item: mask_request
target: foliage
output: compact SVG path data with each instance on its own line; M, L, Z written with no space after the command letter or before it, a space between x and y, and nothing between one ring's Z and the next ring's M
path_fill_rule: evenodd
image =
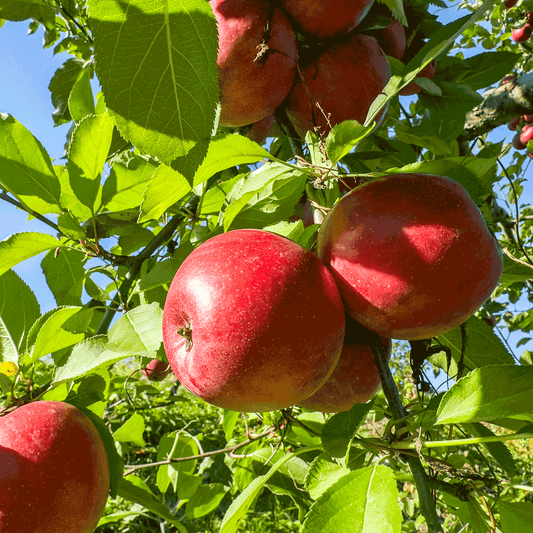
M391 59L393 77L368 114L366 127L349 120L335 127L324 140L309 132L304 142L295 138L281 113L273 136L260 145L245 137L250 128L218 128L216 69L217 37L214 17L205 1L129 2L127 11L116 0L4 0L0 2L0 20L29 21L30 33L45 27L44 47L66 56L50 83L56 125L70 123L65 164L52 161L39 141L14 116L0 115L0 197L43 222L42 233L20 231L0 243L0 387L3 416L22 402L35 400L68 401L102 419L113 475L112 492L98 531L313 532L365 531L384 532L444 531L472 533L530 531L533 512L531 459L533 440L532 357L526 350L518 360L506 342L505 332L523 332L526 343L533 328L533 311L514 312L516 302L533 303L533 209L521 201L529 158L506 143L490 141L490 132L517 115L533 111L532 49L509 40L512 29L522 24L533 3L528 0L509 10L495 0L458 5L472 14L443 25L434 15L444 2L385 2L397 19L409 21L412 40L421 39L421 49L405 63ZM343 193L339 187L396 172L423 172L446 175L463 184L497 236L504 253L504 273L492 299L463 326L432 340L431 356L422 368L423 381L413 382L406 343L397 343L391 366L399 392L388 384L373 400L346 413L329 415L298 409L244 416L207 405L171 380L156 384L145 381L138 370L154 357L165 360L161 335L162 312L168 287L180 264L196 246L215 235L236 228L267 228L313 249L319 224L303 225L302 210L309 199L317 223ZM24 260L42 254L42 270L58 306L42 315L36 296L12 268ZM424 90L405 104L396 94L436 57L439 65L433 80L418 78ZM445 392L425 391L428 371L444 379ZM388 103L387 121L373 131L372 118ZM517 83L497 85L510 72L517 76ZM396 410L390 396L402 399L406 412ZM433 506L441 525L432 523L427 510ZM494 113L489 118L482 109L489 99ZM481 319L492 316L498 324L495 330ZM521 91L522 100L512 99L513 89ZM95 97L96 78L103 88Z

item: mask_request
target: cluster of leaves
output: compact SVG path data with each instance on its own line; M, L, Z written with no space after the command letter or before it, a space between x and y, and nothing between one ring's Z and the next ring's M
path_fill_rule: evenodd
M422 1L404 10L400 1L387 3L429 42L406 64L390 60L394 76L371 110L365 126L349 121L335 127L325 140L308 133L305 143L281 133L262 147L235 131L217 127L216 23L207 2L196 0L148 5L140 0L129 2L127 14L116 0L16 0L0 3L0 18L17 21L31 19L30 28L45 27L45 46L70 55L50 83L56 124L71 123L64 165L52 161L39 141L11 115L0 115L0 197L43 222L43 233L21 231L0 242L0 387L5 406L34 399L67 401L92 413L102 426L113 471L111 497L101 524L101 531L236 531L244 518L247 531L359 531L363 522L374 531L416 531L428 517L424 511L433 505L448 532L531 531L533 508L529 451L503 442L533 438L532 358L526 351L519 362L482 317L490 313L511 330L533 330L533 312L514 313L512 304L522 299L533 303L531 253L533 243L531 207L519 208L525 169L525 157L515 152L505 173L497 163L511 148L483 136L470 146L464 132L469 112L484 100L480 93L511 72L526 73L531 57L510 44L504 19L511 17L496 1L464 6L474 14L442 27ZM408 374L406 350L401 348L392 366L407 410L402 415L392 406L390 385L374 401L333 416L298 410L249 416L245 422L238 414L207 406L173 383L157 386L145 382L119 363L135 358L135 370L154 357L165 359L161 341L162 310L169 284L181 263L198 244L219 233L238 228L265 228L313 249L318 224L305 227L298 214L304 200L325 213L341 196L338 182L354 183L396 172L422 172L446 175L464 185L505 247L503 278L492 300L464 326L434 339L430 365L457 382L445 393L418 394ZM42 314L33 292L11 268L44 252L41 266L58 307ZM419 81L425 90L405 110L396 93L436 56L440 59L434 79ZM499 24L491 50L466 59L460 50L477 44L486 20ZM388 103L385 125L373 132L371 119ZM421 459L429 473L423 483L412 461ZM103 91L94 97L91 81L96 72ZM503 109L500 125L509 120Z

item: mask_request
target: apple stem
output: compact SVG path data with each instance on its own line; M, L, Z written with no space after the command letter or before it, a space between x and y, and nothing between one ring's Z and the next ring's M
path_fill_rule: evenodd
M407 416L397 387L391 372L389 365L387 350L382 344L378 335L374 333L372 333L369 340L376 365L378 369L384 393L391 409L394 420L402 420ZM428 529L428 533L442 533L443 531L432 494L430 481L419 457L411 456L406 457L418 491L421 511L426 520Z
M179 328L177 331L178 334L186 339L186 351L189 352L192 348L193 344L192 335L192 330L190 322L187 326Z

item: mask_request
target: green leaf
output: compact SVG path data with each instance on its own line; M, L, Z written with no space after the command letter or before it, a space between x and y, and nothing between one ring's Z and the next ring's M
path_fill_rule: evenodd
M13 21L21 21L33 18L42 17L44 12L49 18L54 16L54 9L44 1L40 0L3 0L0 6L0 20L3 19Z
M279 235L284 236L298 243L301 236L302 236L305 230L302 220L300 220L293 222L283 221L273 225L266 226L262 229Z
M81 226L76 218L71 213L67 211L62 214L58 217L58 226L62 233L73 240L82 240L86 239L86 233L85 229Z
M178 528L179 533L188 531L185 528L175 517L167 506L155 500L151 493L147 490L131 483L128 479L122 478L119 483L117 491L117 495L127 500L141 505L148 510L159 516Z
M69 148L68 172L71 187L78 200L93 212L97 211L101 200L101 190L100 179L110 148L113 130L113 122L109 114L105 113L100 115L91 115L84 118L75 128Z
M509 502L500 500L497 505L500 512L501 527L503 533L533 533L533 503L527 502Z
M172 458L191 457L199 454L199 449L196 440L186 432L180 430L164 435L159 444L157 456L157 461L165 461ZM156 480L159 490L164 493L166 492L171 482L176 492L180 489L180 484L184 481L187 485L191 480L187 478L193 475L196 468L198 460L189 460L191 461L175 462L159 466Z
M72 119L69 109L69 97L74 86L84 67L85 61L80 58L70 58L60 67L56 71L49 84L49 89L51 93L52 101L55 109L52 115L56 126L70 122Z
M224 408L223 413L222 426L224 430L226 441L227 443L231 440L237 422L240 417L240 413L236 411L229 410Z
M366 468L351 472L342 477L325 491L312 506L304 522L303 533L336 533L343 531L354 533L373 533L377 532L400 533L402 520L401 512L398 503L399 496L394 475L390 469L381 465L373 465Z
M150 5L142 0L135 0L129 3L126 10L119 0L88 0L88 6L91 30L94 40L97 73L105 95L107 107L114 118L118 129L123 137L141 150L168 164L175 159L186 154L199 142L210 137L215 121L215 111L219 96L218 75L216 64L218 45L215 17L209 4L202 0L159 0ZM132 52L137 59L132 61Z
M50 235L32 232L14 234L0 242L0 276L14 266L27 259L46 251L60 247L64 247L67 245Z
M295 206L302 196L307 178L303 172L289 170L283 165L274 164L263 166L259 169L251 173L236 184L227 198L230 203L224 214L224 230L244 228L261 228L287 219L293 212Z
M486 52L472 56L465 60L472 68L464 73L461 77L461 82L467 83L472 89L477 90L482 89L500 81L503 77L511 71L519 59L519 55L510 51L502 51L498 52Z
M74 324L73 317L83 308L79 307L65 307L54 309L40 325L40 327L36 333L35 341L31 350L31 355L34 362L47 355L80 342L84 337L84 332L77 332L70 324Z
M372 131L371 127L366 128L354 120L348 120L334 126L326 138L326 151L332 164L334 164L341 160L344 156L350 152L352 148Z
M533 381L533 367L523 366L505 365L501 366L487 366L476 369L453 385L445 394L440 404L437 414L437 424L446 424L462 422L476 422L489 421L504 417L519 418L533 415L533 389L530 385Z
M138 355L148 357L154 357L160 346L162 341L162 321L163 313L158 303L141 305L129 311L116 322L109 332L106 348L115 352L131 355Z
M234 134L220 134L212 139L208 149L206 157L198 169L194 177L194 186L199 185L218 172L239 165L250 164L255 163L264 159L271 159L270 153L256 143L243 136Z
M21 124L9 115L0 112L0 187L11 193L19 198L30 207L42 213L59 213L60 183L54 171L49 155L38 140Z
M6 360L17 362L19 349L21 349L25 335L40 315L39 303L33 292L15 272L9 270L0 277L0 362Z
M133 155L131 159L125 163L114 163L109 175L103 186L102 197L102 204L109 212L120 211L137 208L141 205L145 188L152 178L157 167L155 162L138 155Z
M160 165L155 171L151 180L148 184L144 192L139 221L141 223L151 220L158 219L168 208L181 199L191 190L191 186L183 175L166 165Z
M317 448L304 448L286 455L279 459L270 469L266 474L256 477L246 488L233 502L227 510L221 525L220 533L236 533L240 522L253 502L263 489L268 480L288 461L299 454L307 451L311 451Z
M314 459L310 466L305 479L305 485L311 496L315 501L326 491L338 480L350 472L350 470L336 462L327 452L323 452Z
M74 122L78 123L87 116L96 113L95 108L94 98L90 84L91 70L90 68L83 68L76 80L68 97L68 107L71 116Z
M86 261L85 255L81 252L76 250L64 249L57 254L53 251L48 252L42 260L41 265L44 274L48 285L54 296L58 306L69 305L75 305L80 306L82 303L81 298L83 286L83 280L85 273L84 265Z
M102 335L89 338L82 341L75 345L71 353L57 365L52 383L56 384L81 377L102 366L108 366L112 364L128 357L128 355L108 350L106 348L107 337Z
M356 404L348 411L335 414L326 422L321 434L321 439L325 450L333 457L342 457L346 455L349 445L361 423L364 421L373 404L372 400L371 402L364 404Z
M467 368L471 369L491 365L512 365L514 361L513 357L491 327L478 317L472 316L466 323L467 338L464 353L464 363ZM441 344L450 348L452 355L452 364L448 370L447 363L444 352L429 359L435 364L453 376L457 374L457 364L461 357L463 341L460 328L456 328L444 334L438 336L437 339Z
M145 425L143 417L139 414L135 413L114 432L113 436L115 441L122 442L130 442L140 447L145 446L145 442L143 438L143 434L145 429Z
M199 486L194 494L187 503L185 511L185 516L190 519L199 518L206 515L215 509L216 509L228 490L228 488L221 484L217 483L211 483L213 484L201 485Z
M511 478L515 476L517 472L516 468L516 464L513 456L504 442L484 442L482 444L507 474ZM471 424L465 424L465 428L474 435L480 437L490 437L495 435L489 428L482 424L478 423Z
M503 254L503 261L504 269L500 281L503 286L507 286L517 282L524 282L533 279L533 266L521 261L515 259L511 259L507 254Z

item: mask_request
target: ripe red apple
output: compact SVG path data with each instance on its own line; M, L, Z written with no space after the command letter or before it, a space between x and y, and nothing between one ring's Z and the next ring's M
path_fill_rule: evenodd
M241 412L270 411L288 407L310 396L326 381L337 363L343 344L345 319L342 301L334 280L327 268L314 254L292 241L267 231L242 229L216 236L203 243L190 254L180 267L169 289L163 315L163 340L167 356L173 371L185 387L211 404Z
M318 234L317 253L328 266L336 279L348 313L367 328L390 338L413 340L433 337L460 325L486 301L498 283L502 270L502 258L496 241L488 229L480 212L464 188L458 183L446 177L420 174L397 174L368 182L355 188L338 202L327 216Z
M224 126L242 126L257 122L271 114L285 98L291 87L295 76L297 51L296 36L288 21L279 8L273 6L266 0L258 0L251 2L244 0L209 0L216 17L219 35L219 45L217 61L221 99L221 111L220 124Z
M513 137L513 139L512 143L514 148L517 150L522 150L526 148L526 144L525 144L521 141L520 136L521 135L517 134Z
M533 115L523 115L523 118L527 125L533 123Z
M516 42L521 43L528 41L531 36L533 27L527 23L521 28L513 30L511 36L512 40Z
M390 23L387 27L381 29L366 31L365 34L375 37L379 45L386 54L400 60L402 59L406 48L406 37L405 28L398 20L393 17Z
M519 0L505 0L505 2L504 3L506 8L509 9L515 6L518 1Z
M170 365L166 362L156 359L152 359L141 371L144 376L150 381L162 381L171 371Z
M533 12L528 12L526 15L526 19L528 24L533 24Z
M371 104L388 82L391 76L390 67L385 55L374 39L365 35L351 34L348 38L330 46L318 56L312 56L301 62L301 76L297 76L296 80L286 100L287 113L297 132L303 137L307 131L314 131L325 137L333 126L345 120L354 119L363 124ZM379 119L384 117L386 109L382 109Z
M520 122L521 118L520 116L519 116L509 121L507 125L509 130L514 131L516 131L516 129Z
M432 79L436 71L437 64L436 60L432 60L429 64L424 67L418 74L417 77ZM420 85L413 81L400 90L398 94L404 96L408 96L417 94L423 89Z
M274 125L275 121L274 114L272 113L266 117L259 121L253 124L250 130L246 135L246 137L259 144L263 143L269 135L269 133Z
M380 387L381 383L379 374L368 339L370 332L347 315L346 320L346 330L344 344L339 361L333 373L323 386L310 397L299 403L302 407L318 411L334 413L348 410L357 403L366 403ZM391 340L380 336L380 340L390 359L392 346Z
M520 142L527 146L527 143L532 140L533 140L533 125L526 124L522 129L520 136Z
M109 469L107 456L101 437L90 420L78 409L68 404L60 402L37 401L22 406L0 418L0 532L5 533L92 533L101 518L106 503L109 490Z
M299 32L324 39L346 34L356 27L364 18L372 5L373 0L281 0L281 4Z

